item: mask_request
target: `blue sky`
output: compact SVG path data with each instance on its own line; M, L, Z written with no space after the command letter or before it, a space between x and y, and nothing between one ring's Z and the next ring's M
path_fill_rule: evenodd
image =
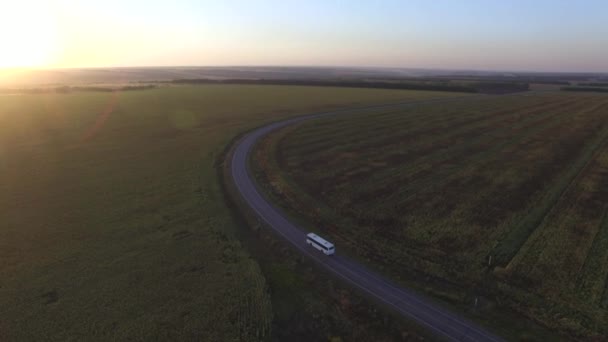
M585 0L577 1L545 1L417 0L405 1L310 0L306 1L250 0L196 1L184 0L162 1L96 1L38 0L46 3L45 13L50 13L57 48L48 64L58 66L200 65L298 65L365 66L492 70L591 71L608 72L608 1Z

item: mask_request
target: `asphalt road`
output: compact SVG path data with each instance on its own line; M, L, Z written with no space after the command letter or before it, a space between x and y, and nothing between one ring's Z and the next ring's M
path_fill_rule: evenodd
M287 219L285 215L262 195L253 180L248 168L250 152L255 144L260 138L277 129L306 120L340 114L351 114L357 112L384 108L412 106L433 102L442 102L453 101L460 98L416 101L312 114L270 124L250 132L239 141L234 151L231 162L231 172L234 184L244 200L258 216L262 220L303 254L312 259L336 276L389 306L406 317L411 318L441 338L453 341L503 341L502 339L485 330L476 324L461 317L439 306L423 296L412 291L397 285L353 260L339 254L340 246L336 244L336 255L328 256L306 244L306 233Z

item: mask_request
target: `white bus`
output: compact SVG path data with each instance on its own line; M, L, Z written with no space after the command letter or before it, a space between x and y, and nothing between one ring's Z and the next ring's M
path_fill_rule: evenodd
M326 255L331 255L335 253L335 249L333 244L329 242L317 235L313 233L308 233L307 236L306 243L312 246L322 252Z

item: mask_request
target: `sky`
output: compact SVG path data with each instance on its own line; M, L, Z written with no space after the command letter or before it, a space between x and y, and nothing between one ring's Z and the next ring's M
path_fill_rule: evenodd
M215 66L254 65L387 67L525 71L608 72L608 0L563 1L559 0L451 0L226 0L208 1L204 0L140 1L0 0L0 67L50 67L54 68L140 66Z

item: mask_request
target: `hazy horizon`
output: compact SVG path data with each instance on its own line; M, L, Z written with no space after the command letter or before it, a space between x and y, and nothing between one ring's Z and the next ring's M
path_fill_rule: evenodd
M66 0L27 0L17 3L0 4L0 39L3 43L3 54L0 58L0 69L20 67L38 69L144 67L268 67L272 66L302 67L392 68L516 72L553 72L608 73L608 28L603 23L608 4L601 1L591 0L575 2L541 0L532 2L518 0L507 3L493 3L477 0L455 3L448 1L384 1L380 4L364 1L314 1L290 3L275 0L261 1L236 0L220 2L179 0L169 4L142 1L70 2Z
M390 70L442 72L451 72L464 73L469 72L473 73L477 72L482 73L528 73L551 74L589 74L608 75L608 71L572 70L574 71L550 70L520 69L491 69L469 68L446 68L438 67L434 68L424 67L377 66L371 65L354 66L344 65L291 65L287 64L283 65L268 64L234 65L172 65L168 64L166 65L126 65L104 66L67 66L13 67L0 67L0 70L33 71L87 70L104 69L135 69L140 68L144 69L191 68L211 68L226 69L249 68L279 68L324 69L383 70Z

